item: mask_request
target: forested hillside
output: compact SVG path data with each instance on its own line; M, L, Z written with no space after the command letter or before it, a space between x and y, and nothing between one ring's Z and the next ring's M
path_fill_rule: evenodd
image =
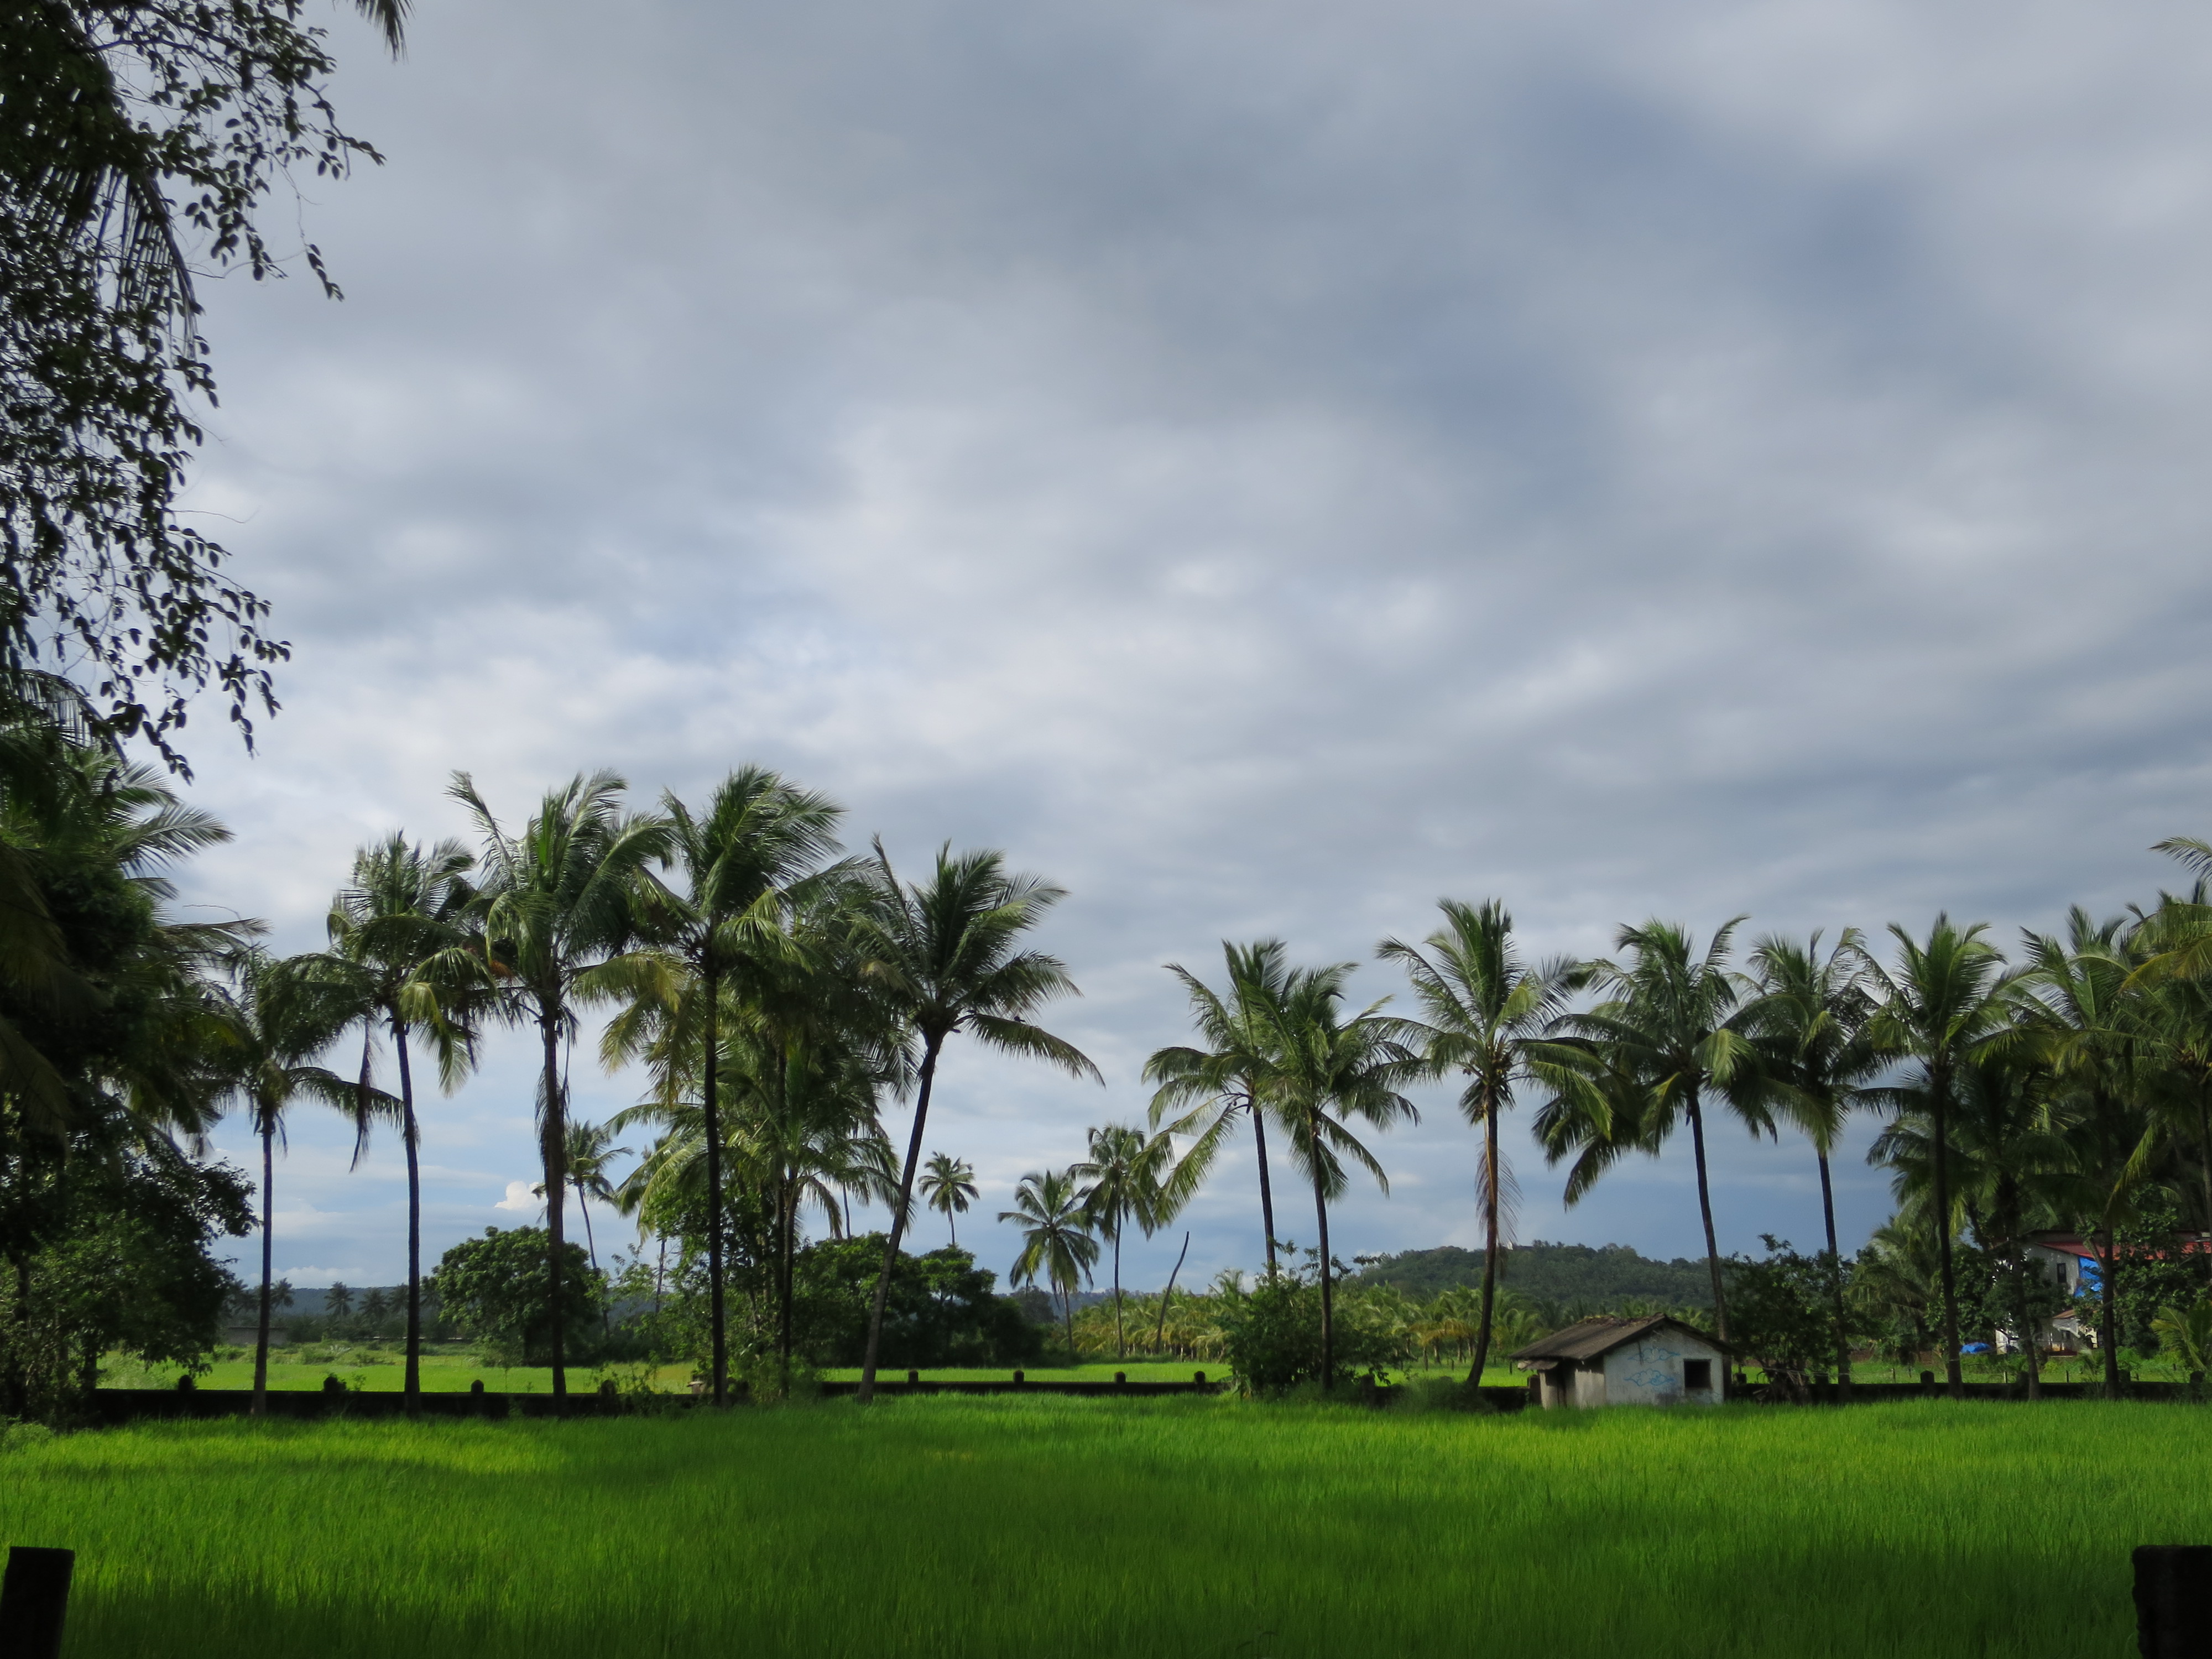
M1538 1242L1509 1248L1501 1261L1500 1284L1532 1300L1563 1305L1580 1304L1610 1304L1630 1300L1668 1306L1710 1306L1712 1299L1705 1262L1678 1258L1668 1262L1646 1258L1624 1244L1589 1245ZM1377 1257L1358 1275L1355 1283L1387 1285L1422 1300L1454 1288L1480 1286L1485 1252L1447 1246Z

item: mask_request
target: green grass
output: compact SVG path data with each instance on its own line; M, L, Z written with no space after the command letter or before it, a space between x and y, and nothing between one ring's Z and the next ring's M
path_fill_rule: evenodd
M2079 1659L2132 1651L2127 1550L2136 1542L2212 1540L2212 1411L2162 1405L1901 1403L1844 1411L1638 1410L1492 1417L1186 1399L1141 1401L937 1398L695 1416L550 1422L158 1424L15 1446L0 1455L0 1541L72 1545L81 1553L68 1650L76 1656L459 1659L760 1656L1253 1659L1528 1653L1553 1659Z

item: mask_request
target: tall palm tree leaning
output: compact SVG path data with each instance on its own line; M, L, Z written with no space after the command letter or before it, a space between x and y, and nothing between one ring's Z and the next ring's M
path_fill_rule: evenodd
M1726 966L1738 916L1717 930L1704 953L1697 952L1686 929L1658 920L1619 930L1616 946L1630 954L1624 963L1601 960L1585 968L1606 997L1590 1011L1562 1016L1559 1029L1578 1036L1596 1065L1597 1086L1560 1091L1539 1115L1538 1131L1553 1163L1580 1147L1565 1194L1571 1206L1585 1195L1605 1170L1633 1150L1656 1156L1680 1121L1690 1127L1717 1334L1725 1344L1728 1332L1725 1298L1711 1204L1705 1144L1705 1104L1711 1095L1719 1094L1756 1133L1771 1133L1758 1052L1739 1026L1746 982Z
M589 1216L587 1200L594 1197L611 1206L615 1202L616 1190L606 1173L613 1158L628 1155L629 1149L612 1145L617 1131L613 1125L573 1121L568 1125L565 1158L568 1183L578 1197L579 1212L586 1227L588 1255L595 1270L597 1267L595 1241Z
M678 969L675 984L664 998L678 1030L672 1054L696 1053L703 1117L709 1295L709 1396L716 1407L726 1404L728 1372L724 1198L726 1138L720 1097L723 1003L766 963L781 963L791 953L786 916L808 883L835 875L826 863L839 848L836 833L844 810L826 796L798 787L769 768L749 764L728 774L696 813L672 793L664 793L669 854L684 877L681 892L655 879L648 896L655 951Z
M400 1123L408 1181L407 1316L404 1389L405 1408L411 1413L420 1406L421 1301L421 1194L418 1121L412 1079L410 1039L418 1035L430 1046L445 1090L455 1088L474 1058L471 1016L491 987L466 914L474 893L465 878L474 861L457 841L442 841L427 850L398 832L357 850L348 884L335 896L327 920L328 952L295 960L301 986L343 1006L345 1025L359 1025L364 1038L360 1086L366 1114L374 1039L389 1037L396 1051Z
M941 1152L932 1155L918 1181L924 1202L946 1217L952 1247L957 1249L956 1215L965 1212L979 1194L972 1165Z
M1851 1383L1844 1279L1832 1194L1831 1158L1850 1112L1872 1102L1871 1080L1886 1063L1866 1036L1873 1004L1866 991L1867 958L1860 930L1846 927L1825 955L1817 930L1804 944L1771 935L1759 941L1751 955L1759 993L1747 1012L1747 1024L1765 1054L1775 1109L1804 1131L1815 1150L1826 1237L1826 1263L1835 1325L1835 1361L1841 1396L1849 1399Z
M1957 1073L1967 1058L2011 1026L2014 1002L2003 956L1982 937L1986 923L1960 928L1939 913L1925 941L1917 941L1896 923L1889 927L1899 948L1894 970L1870 960L1868 981L1878 1001L1867 1035L1882 1054L1917 1062L1929 1120L1931 1146L1931 1194L1937 1245L1942 1341L1948 1392L1952 1398L1964 1398L1953 1251L1953 1208L1948 1164L1948 1115Z
M550 792L517 835L503 830L465 772L457 773L448 793L471 811L483 838L479 888L471 910L480 924L486 963L505 988L505 1017L537 1026L543 1050L537 1109L549 1232L548 1277L554 1395L566 1396L565 1342L562 1275L566 1171L566 1087L560 1048L577 1030L576 1009L609 994L606 964L627 949L636 935L639 894L647 865L665 855L670 827L660 819L623 812L618 800L627 784L617 774L602 769Z
M1218 1158L1240 1113L1250 1118L1255 1140L1267 1271L1271 1279L1276 1272L1276 1238L1262 1101L1278 1070L1279 1018L1291 981L1286 948L1280 939L1266 939L1247 945L1222 943L1229 983L1226 994L1217 993L1178 963L1167 964L1185 986L1202 1046L1178 1045L1158 1049L1146 1061L1143 1078L1158 1086L1150 1105L1150 1126L1193 1140L1168 1181L1168 1190L1178 1205L1193 1196Z
M1075 1076L1103 1081L1094 1065L1074 1046L1029 1022L1033 1014L1053 998L1077 993L1063 963L1049 955L1018 948L1023 935L1037 925L1065 891L1035 877L1010 873L995 850L951 854L949 843L941 848L928 880L909 884L898 878L878 838L865 896L854 922L854 943L864 984L921 1047L914 1121L872 1309L857 1401L872 1401L889 1284L912 1199L939 1057L949 1037L960 1031L1006 1053L1041 1059Z
M1046 1171L1025 1174L1017 1188L1014 1209L1000 1212L999 1220L1014 1222L1021 1228L1024 1247L1010 1271L1010 1283L1018 1285L1035 1283L1041 1273L1060 1297L1070 1355L1073 1358L1073 1296L1097 1260L1102 1246L1090 1233L1091 1215L1072 1172Z
M363 1109L376 1115L395 1115L398 1103L379 1091L363 1089L307 1060L331 1043L347 1020L324 999L300 996L291 971L258 949L246 949L233 960L233 988L220 996L217 1031L229 1054L228 1070L249 1109L252 1132L261 1139L261 1266L252 1415L266 1415L268 1353L270 1333L273 1272L273 1155L275 1142L283 1138L285 1113L295 1098L307 1097L345 1113L364 1133L368 1123Z
M1277 1022L1278 1073L1261 1104L1276 1112L1285 1131L1293 1160L1310 1180L1316 1209L1322 1303L1322 1383L1325 1392L1334 1387L1333 1263L1327 1208L1349 1185L1343 1162L1346 1157L1367 1169L1387 1194L1389 1181L1379 1163L1350 1131L1353 1118L1385 1127L1400 1120L1418 1121L1418 1112L1399 1087L1419 1074L1420 1061L1401 1040L1407 1023L1380 1015L1381 1001L1346 1019L1340 1016L1344 982L1356 964L1343 963L1293 972Z
M1150 1135L1133 1126L1106 1125L1088 1131L1086 1158L1073 1166L1068 1174L1083 1184L1083 1200L1097 1231L1111 1244L1117 1359L1126 1355L1121 1266L1121 1245L1128 1224L1133 1221L1149 1237L1170 1206L1162 1182L1173 1161L1173 1143L1167 1133Z
M1405 967L1424 1019L1407 1028L1407 1038L1418 1045L1428 1075L1459 1073L1468 1079L1458 1101L1462 1115L1485 1136L1477 1175L1486 1246L1484 1271L1469 1385L1480 1386L1492 1337L1498 1261L1512 1178L1498 1144L1498 1117L1512 1103L1516 1083L1537 1082L1571 1091L1590 1087L1573 1054L1549 1038L1548 1030L1580 982L1580 970L1563 957L1528 965L1513 944L1511 915L1494 899L1477 907L1449 899L1439 902L1446 922L1425 939L1426 951L1389 938L1379 946L1378 956Z

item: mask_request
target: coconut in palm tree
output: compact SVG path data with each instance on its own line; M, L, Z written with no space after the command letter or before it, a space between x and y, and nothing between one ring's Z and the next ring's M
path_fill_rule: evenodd
M925 1203L947 1218L951 1245L957 1249L956 1215L965 1213L979 1194L972 1165L941 1152L931 1155L919 1179L919 1188Z
M1091 1062L1072 1044L1031 1023L1046 1002L1076 990L1062 963L1050 956L1021 945L1064 891L1037 878L1009 872L994 850L952 854L948 844L940 849L930 878L915 884L901 881L878 840L866 899L854 924L854 947L860 974L879 1006L920 1049L914 1119L872 1309L858 1399L871 1401L887 1295L917 1171L940 1057L950 1037L962 1032L1001 1052L1039 1059L1075 1075L1103 1079Z
M1583 1086L1573 1054L1550 1038L1550 1030L1582 976L1565 958L1528 964L1514 945L1510 916L1497 900L1477 907L1447 899L1439 903L1446 921L1418 948L1391 938L1379 946L1379 956L1404 966L1424 1019L1407 1028L1406 1039L1416 1044L1430 1075L1461 1074L1466 1080L1458 1101L1462 1115L1484 1135L1476 1180L1486 1243L1484 1271L1468 1382L1478 1387L1490 1352L1504 1219L1515 1188L1499 1146L1498 1121L1521 1083L1557 1079L1559 1087Z
M1217 1160L1240 1116L1249 1119L1254 1135L1265 1261L1270 1277L1276 1272L1277 1247L1263 1101L1277 1070L1279 1017L1290 982L1286 946L1269 939L1243 946L1223 941L1228 988L1218 993L1179 964L1168 964L1186 988L1200 1042L1162 1048L1148 1058L1143 1076L1157 1086L1150 1108L1151 1127L1192 1141L1167 1179L1166 1190L1178 1205L1194 1194Z
M1378 1161L1352 1132L1354 1121L1385 1128L1398 1121L1418 1121L1418 1112L1401 1088L1420 1073L1420 1060L1404 1043L1406 1023L1381 1015L1382 1001L1347 1018L1341 1012L1344 986L1353 963L1293 971L1273 1024L1279 1068L1261 1103L1279 1115L1293 1159L1312 1184L1319 1237L1318 1257L1322 1310L1322 1379L1324 1390L1333 1388L1334 1378L1334 1272L1328 1206L1347 1188L1346 1160L1365 1168L1387 1194L1389 1183Z
M576 1030L579 1008L614 994L613 976L605 971L638 939L646 867L666 854L672 836L665 821L622 811L623 779L610 770L577 777L550 793L518 832L507 832L482 799L467 773L457 774L449 793L470 810L481 834L480 885L471 909L481 929L486 961L503 988L500 1011L512 1022L535 1026L542 1051L536 1106L549 1237L547 1257L553 1393L565 1398L565 1307L561 1285L566 1191L567 1091L562 1051Z
M1009 1282L1017 1286L1035 1284L1041 1275L1061 1299L1068 1351L1073 1360L1075 1351L1073 1327L1073 1297L1089 1276L1101 1253L1101 1244L1091 1233L1091 1218L1077 1182L1069 1172L1048 1170L1024 1175L1016 1190L1013 1209L1000 1212L999 1220L1018 1224L1024 1245L1010 1272Z
M231 987L219 994L217 1018L237 1093L247 1105L252 1128L261 1144L261 1255L252 1415L265 1415L273 1285L273 1197L275 1146L284 1138L287 1112L296 1099L310 1099L345 1114L356 1125L357 1144L374 1118L396 1119L398 1103L382 1092L365 1088L310 1062L311 1057L329 1045L349 1020L348 1010L325 999L302 994L296 971L258 949L246 949L233 958Z
M400 1123L408 1188L406 1340L403 1389L409 1412L420 1407L421 1228L420 1132L413 1085L410 1045L418 1037L428 1045L445 1090L453 1089L474 1060L473 1012L490 996L492 982L465 915L473 894L465 878L473 860L457 842L444 841L427 849L397 833L356 853L349 882L334 898L326 922L330 951L295 960L292 974L300 993L344 1011L344 1024L360 1027L364 1042L359 1085L365 1111L370 1087L373 1044L380 1034L391 1039L397 1058Z
M1173 1145L1168 1134L1148 1135L1135 1126L1108 1125L1088 1132L1088 1156L1068 1171L1081 1185L1083 1200L1098 1232L1111 1246L1117 1359L1126 1355L1121 1266L1122 1238L1133 1221L1149 1237L1170 1212L1163 1180L1173 1165Z

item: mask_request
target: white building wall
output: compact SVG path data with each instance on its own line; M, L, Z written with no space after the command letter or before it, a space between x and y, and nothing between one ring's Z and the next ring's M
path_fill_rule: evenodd
M1717 1403L1722 1396L1727 1359L1719 1349L1675 1330L1656 1331L1611 1352L1605 1358L1604 1388L1600 1403L1661 1405L1681 1403ZM1711 1388L1693 1395L1684 1389L1683 1361L1701 1359L1709 1362Z

